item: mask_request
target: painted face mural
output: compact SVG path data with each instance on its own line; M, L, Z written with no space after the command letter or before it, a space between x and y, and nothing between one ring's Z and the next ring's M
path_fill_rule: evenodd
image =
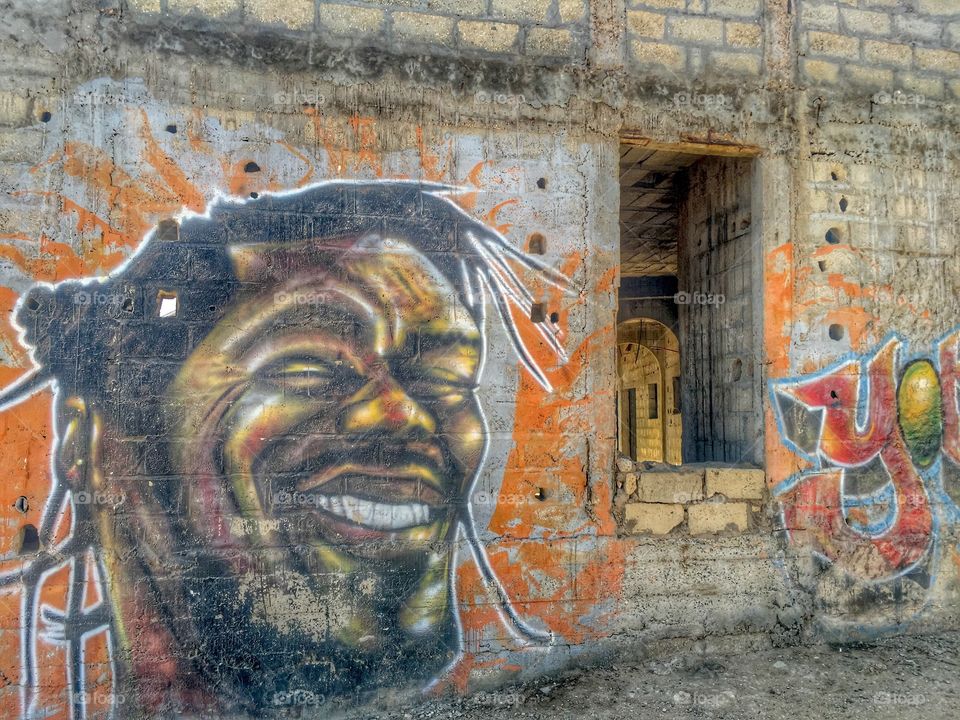
M841 582L855 594L848 601L856 603L856 592L881 593L885 587L895 594L895 617L865 618L853 612L851 620L869 626L898 625L924 606L936 581L943 558L939 529L960 522L960 422L958 347L960 332L953 331L939 341L933 358L904 359L904 342L894 334L867 355L838 363L813 376L771 382L772 398L783 440L807 467L773 489L782 504L784 525L794 541L807 547L841 576Z
M474 526L469 494L485 463L488 424L476 394L486 356L487 308L494 308L524 367L545 388L549 381L522 338L537 337L562 364L565 357L556 324L529 321L533 299L525 278L562 288L565 278L510 246L447 199L450 187L400 182L333 182L243 202L218 202L204 215L163 222L125 265L106 279L35 286L21 299L16 318L38 369L1 396L8 405L54 383L56 432L55 483L37 539L41 554L22 574L26 601L44 618L39 633L61 633L70 652L75 706L90 709L91 638L112 627L116 639L101 641L102 683L129 686L136 706L148 710L262 711L290 693L347 694L435 678L456 659L461 644L454 578L458 537L464 537L514 632L531 643L550 640L515 614L485 556ZM74 605L57 612L43 604L43 579L65 571ZM22 641L28 670L24 706L40 708L30 632Z

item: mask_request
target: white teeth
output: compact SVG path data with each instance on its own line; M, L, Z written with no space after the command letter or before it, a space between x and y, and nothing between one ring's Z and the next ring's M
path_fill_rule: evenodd
M357 524L379 530L396 530L425 524L429 522L430 510L428 506L422 503L394 504L376 502L348 495L336 495L330 496L319 494L315 496L317 505L333 514L343 517Z
M416 524L424 524L428 522L429 516L429 510L427 506L422 504L417 504L413 505L415 516L414 520Z
M414 509L412 505L400 505L392 507L392 520L394 527L404 527L414 525Z

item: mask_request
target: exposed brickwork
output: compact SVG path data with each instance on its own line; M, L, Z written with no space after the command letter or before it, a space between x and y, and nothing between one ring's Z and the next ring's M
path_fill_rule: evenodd
M808 60L803 66L803 77L810 82L841 86L846 84L869 91L879 89L891 93L899 89L897 76L883 70L871 77L870 68L875 65L911 69L916 74L941 75L934 82L956 71L956 59L943 46L944 35L949 38L950 32L943 19L951 15L950 10L935 3L920 3L916 12L904 12L903 7L895 3L876 3L862 7L847 6L815 0L802 0L800 10L801 29L805 32L802 47Z

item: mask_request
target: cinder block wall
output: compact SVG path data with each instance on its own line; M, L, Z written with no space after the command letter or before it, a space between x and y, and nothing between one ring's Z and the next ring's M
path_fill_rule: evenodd
M321 718L379 697L387 705L418 694L495 688L610 654L698 647L708 651L942 628L956 624L957 425L952 423L957 313L957 121L960 9L951 1L817 3L663 0L646 2L261 2L252 0L14 3L6 13L0 53L8 71L0 81L0 297L6 318L0 338L3 386L27 376L26 389L4 393L0 571L6 603L0 629L3 715L28 717L78 706L142 717L186 712L224 718L288 706ZM763 278L749 287L756 337L753 392L763 398L763 483L740 467L702 466L668 477L616 460L614 411L618 243L618 149L622 136L705 153L746 149L751 161L751 265ZM364 445L352 433L371 418L418 439L403 452L456 444L459 488L428 507L436 527L407 518L411 533L319 532L332 514L357 513L363 527L386 522L374 506L294 488L299 466L278 448L348 439L339 454ZM344 344L372 336L345 308L333 319L328 288L276 286L309 267L378 306L421 344L396 346L387 392L346 430L330 430L331 412L305 412L346 383L344 355L326 363L306 352L272 368L250 355L227 363L233 336L257 342L336 326ZM471 231L499 247L530 297L499 275L519 300L500 322L490 275L463 284L461 268L503 267L472 244ZM461 344L426 374L467 372L438 406L436 383L401 371L428 354L438 326L460 331ZM258 370L219 425L199 409L242 368ZM454 184L451 205L393 188L397 179ZM870 375L872 431L864 437L851 391ZM381 250L333 260L319 254L317 238ZM218 196L244 200L233 224L202 215ZM147 269L136 262L147 238L173 249ZM125 286L68 283L119 271L131 257ZM344 182L335 207L309 192L324 181ZM381 446L361 460L395 469L401 462ZM391 234L419 250L396 253L375 244ZM161 292L176 294L177 312L163 316ZM830 436L809 433L829 407ZM40 360L58 379L27 377ZM268 247L297 239L299 252ZM212 441L219 428L236 442Z

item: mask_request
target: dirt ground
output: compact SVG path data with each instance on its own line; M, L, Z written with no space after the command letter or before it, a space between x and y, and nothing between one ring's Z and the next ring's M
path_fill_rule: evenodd
M954 720L960 718L960 632L941 635L885 639L869 645L820 646L778 649L730 657L687 656L654 660L634 665L596 668L541 681L536 684L483 693L455 700L435 701L376 716L380 720L502 720L518 718L556 720L675 718L760 718L767 720L897 719Z

